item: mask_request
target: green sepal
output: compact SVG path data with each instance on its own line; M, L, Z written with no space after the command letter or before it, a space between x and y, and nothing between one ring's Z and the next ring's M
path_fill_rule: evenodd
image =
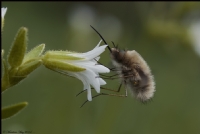
M67 54L71 54L74 52L66 51L47 51L44 56L44 58L49 59L65 60L84 60L84 58L74 56L70 55Z
M2 18L1 23L2 21L1 26L1 31L3 31L4 23L4 18Z
M46 44L42 44L40 45L39 45L34 48L26 54L23 60L23 63L21 64L23 64L33 59L35 59L39 57L42 53L44 51L45 45Z
M65 71L78 72L86 70L87 69L78 66L72 65L74 64L67 63L62 61L49 59L50 60L43 59L43 64L48 68L49 68L53 70L60 70Z
M17 84L22 80L28 76L13 76L11 77L10 77L9 81L10 79L10 87L16 85Z
M22 80L28 76L16 76L16 74L18 70L18 68L10 68L9 71L9 77L10 87L13 86L17 84Z
M32 60L34 61L29 60L29 62L27 62L19 67L17 72L15 76L27 76L28 75L33 71L40 66L42 62L39 60Z
M24 58L25 53L27 48L27 30L28 32L27 28L23 27L21 28L20 28L16 36L13 44L10 50L8 57L8 62L12 68L15 68L20 66L21 65Z
M6 119L11 117L19 112L28 105L28 102L22 102L20 103L6 107L2 108L2 119Z

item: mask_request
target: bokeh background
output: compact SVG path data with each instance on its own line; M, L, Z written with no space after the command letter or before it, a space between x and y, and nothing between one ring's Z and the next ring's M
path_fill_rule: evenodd
M103 96L96 98L91 102L87 103L84 107L79 108L82 103L86 100L86 92L77 97L74 96L83 89L82 82L76 79L53 72L41 66L36 70L27 78L19 84L9 89L2 94L2 107L20 102L26 101L30 104L23 111L11 118L2 121L2 130L23 131L27 130L37 134L200 134L200 20L200 2L2 2L2 7L8 8L5 18L5 23L2 35L2 47L5 51L5 58L16 33L21 26L26 26L29 30L29 35L28 50L42 43L46 44L45 50L69 50L81 52L86 52L94 48L100 40L99 36L90 28L90 25L94 26L103 36L109 44L113 41L122 49L136 50L140 53L150 66L155 77L156 85L156 89L155 96L152 102L144 105L137 101L129 94L127 98L123 98ZM100 62L109 67L112 67L109 56L109 52L107 49L101 56ZM119 85L119 81L107 80L107 88L117 89ZM120 94L124 94L123 88ZM93 95L97 94L94 90Z

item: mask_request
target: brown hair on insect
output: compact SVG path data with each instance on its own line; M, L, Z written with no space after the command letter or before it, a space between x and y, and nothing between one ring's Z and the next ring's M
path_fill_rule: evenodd
M110 55L112 62L113 66L116 68L111 71L116 71L118 75L117 79L119 78L121 79L121 83L118 90L117 91L101 87L101 89L104 89L112 91L119 92L122 84L125 85L125 89L126 93L125 95L111 94L101 93L95 96L93 96L93 98L98 96L101 95L106 95L123 97L127 97L127 90L128 88L136 99L143 103L148 102L154 95L155 89L155 85L154 78L148 65L146 62L139 53L134 50L126 50L128 51L118 49L116 45L112 42L114 47L110 49L110 46L107 46L108 50L110 51ZM96 32L104 42L107 45L108 45L104 39L101 35L95 28L91 26ZM111 77L108 76L107 78L114 79L111 75ZM82 107L87 101L83 103Z

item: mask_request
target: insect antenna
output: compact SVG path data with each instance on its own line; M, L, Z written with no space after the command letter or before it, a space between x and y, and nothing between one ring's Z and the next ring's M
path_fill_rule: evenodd
M80 92L76 95L76 97L80 95L81 94L87 90L84 90Z
M107 43L100 33L93 27L90 25L93 30L98 34L103 41L104 43L108 45ZM110 47L108 46L107 47L112 54L112 51Z
M113 43L115 42L111 41L115 49L116 48L118 47Z
M114 47L114 48L118 49L118 45L115 45L113 41L111 41Z

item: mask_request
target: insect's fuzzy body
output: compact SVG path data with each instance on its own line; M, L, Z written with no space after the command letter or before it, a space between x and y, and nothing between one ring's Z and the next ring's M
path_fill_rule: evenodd
M155 85L154 78L151 73L151 71L145 60L141 57L141 55L134 50L130 51L118 50L120 49L115 48L111 48L111 52L110 57L111 55L112 62L115 67L119 69L118 73L119 73L121 79L124 84L132 93L134 97L142 102L146 102L153 97L155 90Z
M146 62L139 53L134 50L128 51L118 49L113 42L114 47L112 48L108 47L113 65L115 66L118 71L117 72L119 75L121 79L121 80L126 87L127 88L131 91L134 97L138 100L142 102L146 102L152 98L154 94L155 90L155 85L154 78L149 67ZM104 42L106 44L107 44L103 37L102 37L98 31L91 26L99 35Z

